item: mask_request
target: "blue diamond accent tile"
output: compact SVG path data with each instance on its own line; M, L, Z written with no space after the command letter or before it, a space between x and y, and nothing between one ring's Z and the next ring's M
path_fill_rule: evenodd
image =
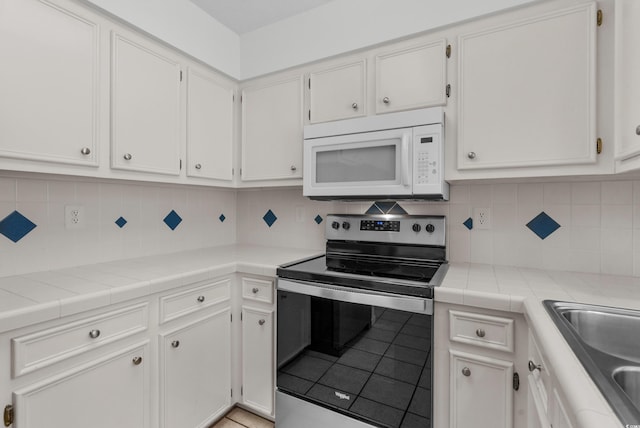
M526 226L534 233L543 240L554 232L561 227L557 222L544 212L542 212L529 222Z
M14 211L0 222L0 233L15 243L16 243L33 230L37 226L34 223L17 211Z
M314 219L314 220L318 225L322 223L323 219L320 215L317 215Z
M126 219L122 218L124 217L119 217L115 222L115 223L118 227L123 228L127 223Z
M222 222L224 222L226 218L223 213L219 216L219 220Z
M470 230L474 229L473 228L473 219L471 218L469 218L463 222L463 225L469 229Z
M407 214L407 212L399 205L394 201L376 201L366 212L366 214Z
M171 230L175 230L178 225L182 222L182 218L173 210L163 219L164 222Z
M276 215L269 209L265 215L264 214L263 219L268 226L270 227L274 224L277 219Z

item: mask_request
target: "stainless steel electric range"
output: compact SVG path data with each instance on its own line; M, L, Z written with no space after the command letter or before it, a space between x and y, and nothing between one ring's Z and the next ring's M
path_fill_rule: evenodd
M282 266L277 270L277 363L276 428L362 428L366 427L423 428L431 427L432 405L433 287L440 284L447 270L445 239L445 217L439 216L382 215L328 215L326 225L326 255Z

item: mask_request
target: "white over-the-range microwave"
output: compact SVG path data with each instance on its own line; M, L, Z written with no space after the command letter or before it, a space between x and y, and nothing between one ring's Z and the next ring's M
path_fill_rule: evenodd
M416 199L449 200L449 185L444 180L444 113L441 107L423 109L309 125L304 128L303 173L303 195L313 199L327 200L346 199Z

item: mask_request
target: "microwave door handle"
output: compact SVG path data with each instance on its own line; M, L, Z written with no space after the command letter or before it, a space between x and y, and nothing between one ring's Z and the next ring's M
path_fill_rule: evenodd
M401 166L402 170L401 172L402 176L402 185L407 186L411 185L411 180L409 168L410 158L409 148L409 144L411 136L412 135L408 133L404 133L402 136L401 146L402 154L402 162Z

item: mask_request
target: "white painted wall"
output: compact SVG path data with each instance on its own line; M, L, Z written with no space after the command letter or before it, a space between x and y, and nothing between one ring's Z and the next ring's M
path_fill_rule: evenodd
M444 26L450 24L538 0L349 0L335 0L327 4L287 19L242 35L241 40L241 79L247 79L275 71L377 44Z
M84 0L97 6L160 39L232 77L237 78L241 75L240 64L240 37L235 33L204 12L198 7L188 0Z

